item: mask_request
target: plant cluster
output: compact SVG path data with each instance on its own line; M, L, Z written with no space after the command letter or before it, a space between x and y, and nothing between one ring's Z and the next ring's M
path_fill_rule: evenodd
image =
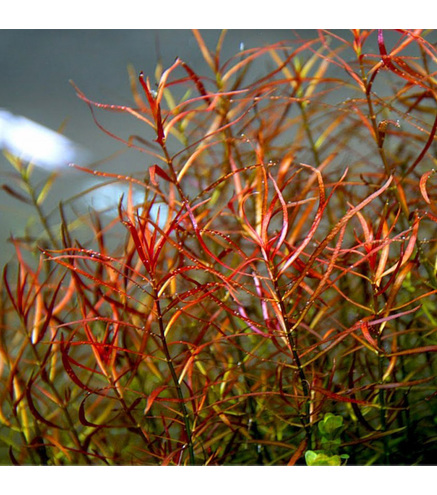
M0 337L0 447L2 463L60 465L243 465L346 464L350 465L429 464L436 458L437 242L435 232L437 217L435 168L436 162L437 97L435 33L415 30L392 32L397 40L390 47L386 31L321 31L311 40L301 31L288 41L241 51L225 62L221 56L225 32L211 51L198 31L193 31L208 71L201 75L179 58L166 71L158 64L155 82L131 69L132 106L97 103L76 88L101 130L136 152L144 164L144 175L117 175L96 167L74 167L106 182L128 185L126 197L120 198L118 213L109 219L98 212L74 216L80 196L59 205L58 215L45 213L44 202L54 182L52 175L39 187L32 182L32 165L8 156L15 169L15 183L3 186L15 198L36 208L40 226L21 237L13 237L17 260L3 268ZM102 112L120 112L138 120L146 128L142 136L124 136L105 127L99 118Z

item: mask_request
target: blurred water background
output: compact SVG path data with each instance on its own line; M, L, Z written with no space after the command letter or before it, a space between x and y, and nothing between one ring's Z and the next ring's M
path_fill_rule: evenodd
M179 56L195 70L208 71L191 30L74 30L0 30L0 118L0 134L5 135L8 120L11 128L19 129L19 116L25 117L20 122L36 123L54 131L63 128L63 135L86 151L76 161L83 165L105 158L122 149L123 145L104 134L95 124L87 105L79 99L69 81L73 81L89 98L103 103L132 104L128 73L130 63L138 73L141 69L153 82L156 64L159 57L165 69ZM22 235L30 220L31 208L0 190L0 265L13 258L14 248L7 240L11 234ZM229 30L223 48L223 60L236 54L242 47L249 48L290 38L289 30ZM92 184L90 176L65 167L60 174L44 207L46 213L57 206L59 201L86 189ZM146 157L140 153L131 150L105 164L105 169L125 174L146 169ZM136 120L119 115L105 115L105 119L112 131L125 135L142 132ZM13 168L1 152L0 157L0 184L16 188L12 181ZM221 30L202 30L201 34L210 47L215 47ZM43 180L51 172L40 167L34 171L34 181ZM99 193L98 197L86 196L90 201L102 207L103 195ZM34 143L41 142L41 135L37 135Z
M80 148L81 153L73 158L83 166L105 158L126 148L123 144L110 138L97 127L86 104L79 99L69 80L73 81L89 99L103 103L133 105L128 74L128 65L132 65L136 72L142 71L154 81L155 68L159 58L164 68L169 67L178 56L201 74L212 75L200 52L193 34L190 30L137 30L133 29L123 30L21 30L0 30L0 145L5 148L6 130L19 130L23 123L43 126L35 129L41 131L45 128L55 131L61 129L68 145L71 153ZM31 207L8 195L4 190L0 190L0 264L2 265L14 256L14 247L7 241L11 234L21 236L30 222ZM241 50L294 38L293 30L259 30L228 30L222 50L222 60L226 60ZM44 205L44 212L55 211L59 202L93 186L93 177L65 166L59 170L59 177ZM105 170L128 175L134 172L146 171L150 161L147 156L130 149L105 163ZM112 132L118 133L127 138L131 134L141 134L145 127L135 119L118 113L112 114L106 112L98 115ZM85 207L105 208L105 200L116 202L118 195L112 190L106 195L99 190L83 199ZM12 179L13 167L0 152L0 185L17 188ZM214 48L220 36L221 30L200 30L209 47ZM47 165L34 170L34 182L44 181L53 167ZM300 35L307 38L315 35L315 30L297 30ZM36 133L32 153L44 139L43 135ZM264 59L261 66L256 66L251 70L263 72L267 70ZM374 44L377 51L375 35Z

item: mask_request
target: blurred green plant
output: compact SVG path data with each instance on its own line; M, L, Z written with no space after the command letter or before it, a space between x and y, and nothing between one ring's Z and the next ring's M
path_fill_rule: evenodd
M337 455L341 444L341 439L340 437L345 428L342 416L335 415L332 413L326 413L321 421L318 422L318 432L320 436L320 450L309 450L305 452L305 460L307 465L312 466L340 466L350 457L346 454Z

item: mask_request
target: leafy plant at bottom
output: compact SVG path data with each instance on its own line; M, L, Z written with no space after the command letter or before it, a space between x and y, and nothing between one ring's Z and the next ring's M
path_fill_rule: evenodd
M343 421L343 417L332 413L326 413L321 421L318 422L318 432L320 436L320 449L315 451L311 450L307 450L305 453L305 460L308 466L339 466L346 463L344 462L350 457L346 454L338 454L341 442L341 435L345 428Z

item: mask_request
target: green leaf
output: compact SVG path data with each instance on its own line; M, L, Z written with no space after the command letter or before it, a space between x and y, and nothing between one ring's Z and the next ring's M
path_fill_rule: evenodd
M305 452L305 461L308 466L340 466L342 463L342 458L346 458L345 455L340 456L336 455L330 456L322 452L312 451L310 450Z
M321 441L321 446L323 450L332 452L337 451L337 450L340 446L341 442L341 438L329 438L325 436L322 436Z
M44 185L38 196L36 201L39 206L43 203L51 189L54 183L54 182L58 175L57 173L53 173L48 179Z
M327 413L324 417L318 424L318 428L321 434L326 437L330 439L336 438L334 437L339 434L343 428L343 417L335 415L331 413Z

